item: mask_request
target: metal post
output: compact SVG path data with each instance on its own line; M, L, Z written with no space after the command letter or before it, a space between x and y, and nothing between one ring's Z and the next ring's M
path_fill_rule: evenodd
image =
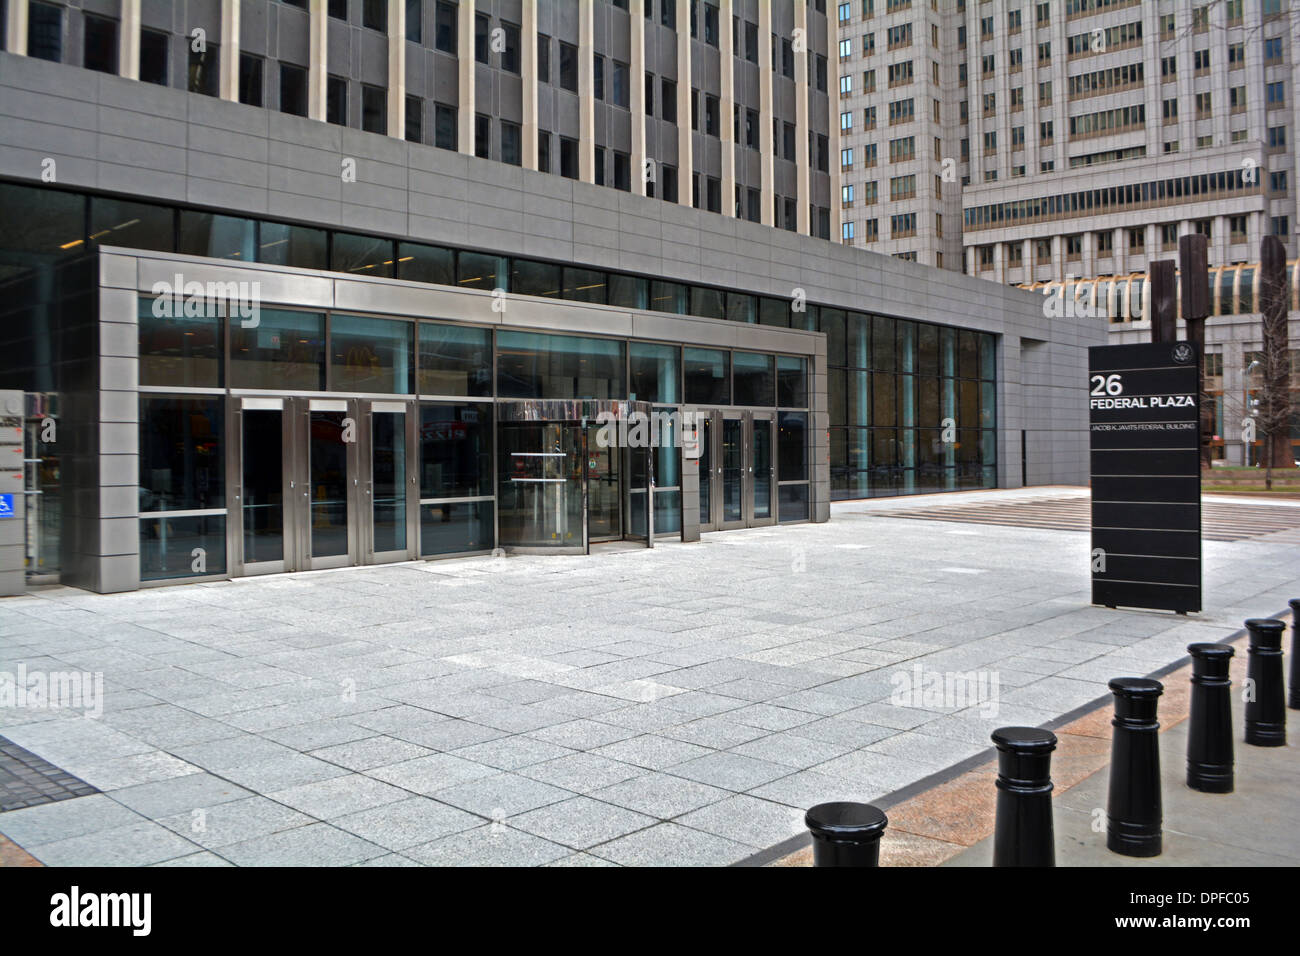
M1023 727L1009 727L996 730L991 735L998 751L997 797L993 863L994 867L1050 867L1055 865L1053 816L1051 798L1050 760L1058 738L1048 730Z
M1234 788L1234 747L1232 738L1229 669L1234 650L1231 645L1212 643L1195 643L1188 646L1193 665L1187 757L1187 784L1189 788L1208 793L1231 793Z
M879 844L888 822L886 814L874 806L848 802L834 802L814 806L805 814L805 823L812 835L814 867L877 867L879 863Z
M1248 679L1251 692L1245 706L1245 743L1257 746L1277 747L1286 745L1286 715L1282 660L1282 644L1283 622L1275 619L1250 619L1245 622L1249 635Z
M1300 599L1290 599L1289 604L1293 613L1289 701L1288 705L1290 709L1300 709Z
M1115 678L1108 683L1115 700L1107 814L1107 848L1114 852L1132 857L1155 857L1162 852L1162 802L1161 798L1157 711L1158 699L1164 688L1159 681L1145 678Z

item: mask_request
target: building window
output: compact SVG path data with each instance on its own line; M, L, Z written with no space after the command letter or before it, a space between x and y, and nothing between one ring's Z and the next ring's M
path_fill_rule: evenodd
M612 104L624 108L629 108L629 68L627 64L614 61L612 76Z
M118 21L102 17L86 14L83 20L83 67L90 70L112 74L118 73Z
M141 81L165 86L169 85L168 66L169 60L168 51L170 38L168 34L152 30L142 30L140 41L140 58L139 77Z
M308 115L307 72L305 68L282 62L279 69L280 111L304 117Z
M502 21L501 26L504 36L504 46L500 54L500 68L504 71L516 75L520 74L520 26Z
M630 191L630 158L629 154L617 151L613 151L614 188L623 191Z
M577 47L560 41L560 88L574 93L578 92L578 68L577 64L578 52Z
M363 0L362 7L362 23L363 27L382 33L387 33L387 10L388 4L387 0Z
M239 89L239 102L259 107L263 106L263 82L264 62L262 58L248 54L241 53L240 58Z
M502 120L500 124L501 134L501 162L519 167L522 163L521 144L521 131L519 125Z
M368 132L383 134L387 133L387 99L386 92L383 88L362 84L362 129Z
M491 157L491 117L483 114L475 114L475 157L486 159Z
M196 51L191 46L189 55L187 88L189 92L202 94L214 97L218 96L218 64L219 58L217 45L209 43L203 51Z
M458 149L458 123L456 107L439 103L435 103L435 140L434 145L439 148L455 151Z
M415 95L409 94L405 96L404 113L404 136L407 141L418 143L423 142L422 130L423 126L423 102L421 98Z
M326 121L338 125L347 125L347 82L343 77L330 76L327 81Z
M30 2L28 8L27 56L49 61L58 62L62 60L62 8L53 4L41 2Z
M435 50L453 55L457 55L457 5L443 0L439 0L436 5L435 12Z
M476 61L485 64L490 63L490 17L484 14L475 14L474 56Z
M578 141L565 137L560 137L560 175L565 178L576 180L579 174L578 147Z

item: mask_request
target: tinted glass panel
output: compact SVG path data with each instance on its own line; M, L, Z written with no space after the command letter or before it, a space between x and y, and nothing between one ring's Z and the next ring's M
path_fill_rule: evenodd
M449 286L456 284L455 257L453 250L429 245L403 242L398 244L398 277L405 280L425 282Z
M680 401L680 349L674 346L635 342L630 344L629 360L631 377L630 398L634 400L664 403L676 403Z
M424 394L445 395L486 396L491 395L491 331L486 329L427 323L421 323L419 331L419 391Z
M721 320L725 315L724 293L715 289L699 287L692 287L690 291L690 298L691 302L689 314L705 318L716 318ZM670 308L663 311L675 311ZM658 286L667 284L654 283Z
M420 507L421 556L428 556L460 552L486 551L494 547L494 504L488 501L457 503L425 504Z
M563 298L570 300L598 303L605 303L607 283L606 274L600 271L566 267L563 271Z
M174 250L174 215L170 207L94 197L91 201L91 219L90 240L102 245L170 252Z
M260 228L259 262L311 269L328 269L326 230L279 223L263 222Z
M688 314L687 286L678 283L655 280L651 280L650 285L651 289L650 294L649 309L657 311L679 314Z
M893 371L897 367L894 336L895 331L893 321L887 317L879 316L872 316L872 368L884 371Z
M510 291L515 294L548 297L559 297L561 284L561 270L558 265L521 259L513 259Z
M754 296L735 292L727 292L726 296L727 306L727 316L728 320L750 323L757 323L757 301Z
M820 309L820 330L826 334L827 344L827 364L834 366L845 366L846 347L845 343L846 329L846 316L844 310L832 309Z
M777 404L782 407L803 407L807 406L806 371L806 360L800 357L777 356Z
M648 280L633 276L618 274L611 274L609 278L609 304L627 308L648 309L649 285Z
M210 574L224 574L226 569L226 519L224 515L181 517L141 517L139 526L140 542L140 576L142 581L161 580Z
M730 405L730 384L729 353L719 350L687 348L684 350L685 402L692 404L715 405Z
M220 398L184 398L165 396L146 396L140 399L139 502L140 512L215 509L224 508L223 408Z
M768 298L762 298L759 303L759 312L758 316L760 324L782 327L790 327L790 311L789 304L784 300Z
M808 417L806 412L780 412L778 418L778 481L804 480L808 478L808 453L807 449L808 433L807 425Z
M362 275L391 277L393 273L393 245L390 240L368 236L335 232L332 238L331 265L332 271L357 273Z
M439 404L420 405L420 497L425 498L442 498L488 496L492 494L492 407L488 404Z
M733 352L734 404L749 406L771 406L775 404L774 357L770 355L742 352Z
M183 210L180 212L179 235L179 252L183 254L215 258L234 259L250 262L256 261L255 248L255 222L250 219Z
M461 252L458 257L458 284L465 288L493 290L499 287L504 288L507 278L505 257L469 252Z
M257 328L245 328L235 323L230 330L231 350L230 378L232 387L243 388L323 390L325 384L324 367L325 333L323 314L262 308Z
M218 387L222 385L222 361L223 347L220 316L199 315L191 318L177 312L173 298L164 297L142 297L139 306L139 384L153 386Z
M498 333L498 395L505 397L530 398L577 398L620 399L625 397L623 343L611 340L508 331Z
M410 393L413 389L412 351L414 323L369 317L334 314L330 320L331 390L353 392Z
M847 350L846 363L848 367L863 369L870 367L870 353L869 349L870 329L870 318L864 314L851 312L847 314L846 346Z

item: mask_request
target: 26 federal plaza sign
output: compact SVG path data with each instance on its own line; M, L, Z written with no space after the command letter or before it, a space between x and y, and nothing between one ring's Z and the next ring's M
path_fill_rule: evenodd
M1092 599L1094 604L1172 610L1182 613L1201 610L1201 535L1199 417L1199 361L1193 344L1181 342L1090 347L1089 352L1089 406L1092 494Z

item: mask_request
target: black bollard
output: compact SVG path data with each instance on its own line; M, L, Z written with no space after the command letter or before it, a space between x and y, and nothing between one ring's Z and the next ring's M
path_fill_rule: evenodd
M1289 695L1288 705L1290 709L1300 709L1300 599L1290 599L1289 604L1293 613Z
M1248 680L1251 684L1251 694L1245 705L1245 743L1257 746L1286 746L1286 715L1282 660L1282 644L1283 622L1273 619L1250 619L1245 622L1249 635Z
M886 814L874 806L848 802L833 802L814 806L805 814L805 823L813 837L814 867L877 867L879 863L879 844L888 822Z
M1115 706L1107 814L1107 847L1113 852L1132 857L1154 857L1162 853L1162 811L1157 712L1158 698L1163 690L1162 683L1152 679L1127 677L1112 679L1108 685L1115 698Z
M1050 867L1055 866L1053 817L1051 798L1050 760L1057 743L1057 737L1049 731L1025 727L1008 727L995 730L991 736L998 750L997 798L993 861L994 867Z
M1232 733L1229 666L1235 650L1231 645L1213 643L1195 643L1188 646L1193 665L1187 757L1187 785L1192 789L1209 793L1231 793L1234 788L1234 747Z

